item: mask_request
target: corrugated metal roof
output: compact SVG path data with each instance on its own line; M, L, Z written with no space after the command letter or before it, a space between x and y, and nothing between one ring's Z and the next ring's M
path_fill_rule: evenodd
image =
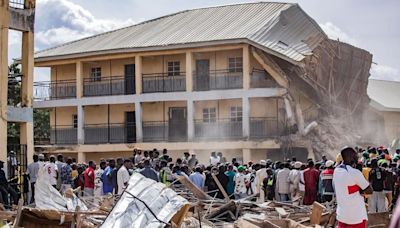
M381 111L400 111L400 82L396 81L392 81L380 80L369 79L367 90L367 93L371 100L371 105Z
M127 187L101 227L104 228L117 228L121 227L126 228L157 227L164 227L171 219L184 205L189 204L187 200L180 196L174 191L172 189L161 183L145 177L138 173L133 173L131 176Z
M247 42L268 50L281 57L285 57L295 61L301 61L305 55L309 55L314 47L326 36L318 25L296 4L268 2L260 2L204 8L184 11L147 21L131 26L60 45L46 50L40 51L35 54L36 61L75 57L85 55L108 53L128 52L146 50L153 50L169 48L176 48L183 45L188 46L198 43L208 45L212 42Z

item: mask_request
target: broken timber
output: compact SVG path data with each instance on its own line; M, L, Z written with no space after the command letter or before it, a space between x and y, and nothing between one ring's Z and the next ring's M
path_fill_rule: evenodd
M184 185L189 191L193 193L195 197L201 200L210 200L211 198L210 196L205 193L205 192L200 189L190 181L187 177L183 176L176 176L180 183Z

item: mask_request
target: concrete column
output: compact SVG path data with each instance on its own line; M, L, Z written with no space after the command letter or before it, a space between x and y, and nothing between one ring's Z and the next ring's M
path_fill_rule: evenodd
M141 94L142 92L142 58L144 57L140 56L136 56L135 59L135 80L136 94Z
M79 145L80 145L84 144L85 140L84 126L85 118L84 108L82 105L78 105L77 108L78 128L77 126L77 140Z
M193 60L193 55L191 51L187 51L186 54L186 91L189 92L193 91L193 67L192 65L193 63L192 58Z
M251 157L251 150L246 148L244 148L242 149L243 155L243 162L244 164L247 163L252 160Z
M249 45L247 45L243 47L243 52L242 56L243 62L243 89L248 90L250 87L250 70L251 72L250 60Z
M86 159L86 154L83 152L78 152L78 158L77 159L78 163L86 163L87 162Z
M193 100L188 100L187 103L187 127L188 141L193 141L194 139L194 133L195 135L194 128L194 104Z
M249 98L247 97L243 97L242 100L242 121L243 137L244 139L248 139L250 135L250 109Z
M141 103L139 102L135 102L135 111L136 135L136 142L143 142L143 137L142 120L142 112Z
M83 97L83 76L83 63L81 61L77 61L76 64L76 98L80 98Z
M7 106L8 84L8 28L9 24L8 9L8 4L9 6L8 0L3 0L5 1L0 2L0 160L6 161L7 155Z

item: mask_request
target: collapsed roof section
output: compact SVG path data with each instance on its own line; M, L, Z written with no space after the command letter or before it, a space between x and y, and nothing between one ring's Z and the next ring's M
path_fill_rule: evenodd
M168 224L170 224L170 220L174 217L175 214L179 214L180 210L184 210L185 205L189 205L188 201L179 195L170 188L163 184L145 177L138 173L133 173L129 181L126 189L117 203L114 207L101 227L107 228L116 227L132 228L149 227L163 227Z
M173 49L234 43L248 43L274 55L296 64L312 53L312 51L326 36L318 24L303 11L297 4L269 2L259 2L188 10L146 21L132 26L100 34L79 40L67 43L48 49L40 51L35 54L36 62L71 58L95 55L147 51Z

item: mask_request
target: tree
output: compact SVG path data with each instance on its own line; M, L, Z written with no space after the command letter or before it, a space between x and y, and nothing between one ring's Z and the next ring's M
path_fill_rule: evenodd
M9 66L8 83L8 102L7 100L8 105L17 107L21 105L21 76L20 71L19 64L14 63ZM15 123L9 122L7 125L7 131L8 143L11 144L19 144L20 136L20 128L19 123Z
M35 109L33 113L34 132L34 136L37 142L42 142L45 140L49 140L50 136L50 114L48 110L40 109Z

